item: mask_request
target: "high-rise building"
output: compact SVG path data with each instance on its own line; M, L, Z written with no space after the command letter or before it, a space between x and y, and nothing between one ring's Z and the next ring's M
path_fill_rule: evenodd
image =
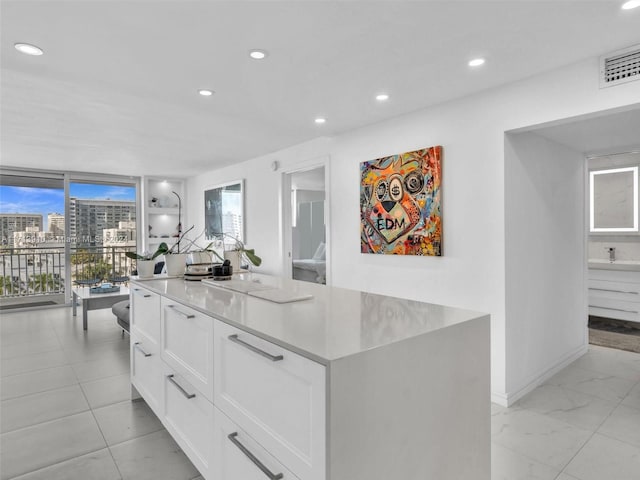
M42 230L43 224L43 216L39 214L15 213L17 214L0 214L0 241L3 247L13 247L14 237L13 232L24 232L31 228L35 227L39 230Z
M64 235L65 227L65 218L63 214L57 213L48 213L48 232L57 235Z
M77 246L100 246L103 241L103 230L117 228L121 222L136 222L136 207L134 201L102 200L70 198L69 214L70 218L70 233L72 242Z

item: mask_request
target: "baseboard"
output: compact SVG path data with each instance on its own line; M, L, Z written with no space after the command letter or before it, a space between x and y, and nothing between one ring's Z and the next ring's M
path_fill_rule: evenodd
M513 392L508 392L505 394L498 392L492 392L491 398L493 402L506 407L511 406L524 396L532 391L538 386L566 367L587 352L588 348L588 344L584 344L564 356L551 367L538 374L531 377L524 386Z

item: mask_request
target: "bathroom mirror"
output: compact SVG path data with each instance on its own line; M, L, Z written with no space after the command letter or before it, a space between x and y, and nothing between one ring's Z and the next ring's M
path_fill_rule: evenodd
M590 171L590 232L638 232L638 166L603 170Z

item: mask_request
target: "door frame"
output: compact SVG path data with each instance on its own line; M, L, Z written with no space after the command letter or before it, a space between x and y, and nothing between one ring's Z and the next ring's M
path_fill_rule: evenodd
M331 266L332 250L331 222L330 175L330 156L326 155L321 157L312 159L299 163L293 168L285 170L281 173L280 212L280 222L281 226L280 239L280 247L282 262L282 272L285 277L291 279L293 274L292 261L292 210L291 177L292 174L304 172L324 167L324 179L325 205L324 212L325 234L326 256L326 285L332 285L332 270Z

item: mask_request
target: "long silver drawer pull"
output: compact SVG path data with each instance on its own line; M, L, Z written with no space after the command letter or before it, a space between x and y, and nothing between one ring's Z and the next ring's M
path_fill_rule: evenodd
M612 307L608 307L593 305L587 305L591 308L596 308L610 310L623 312L628 313L638 314L640 312L633 310L629 310Z
M176 308L175 305L167 305L166 308L171 308L172 310L188 319L195 318L195 315L193 314L188 314Z
M235 343L239 344L252 351L272 361L280 361L284 359L283 355L279 355L275 356L243 341L243 340L239 339L237 334L233 334L228 337L229 340Z
M151 355L151 354L144 351L142 347L141 347L139 342L137 342L134 344L134 348L138 350L146 357L152 356Z
M589 287L589 290L593 290L610 292L628 294L632 294L639 295L640 293L636 291L626 291L610 289L591 287Z
M240 442L236 437L238 436L238 432L235 432L228 435L228 439L246 456L271 480L279 480L283 478L283 473L275 474L273 473Z
M171 375L167 375L167 377L171 383L173 383L179 390L187 399L191 399L195 397L197 395L188 393L185 389L174 380L174 376L172 373Z
M144 298L148 298L151 297L151 294L144 294L143 296ZM139 289L134 289L135 292L139 292L141 290Z

